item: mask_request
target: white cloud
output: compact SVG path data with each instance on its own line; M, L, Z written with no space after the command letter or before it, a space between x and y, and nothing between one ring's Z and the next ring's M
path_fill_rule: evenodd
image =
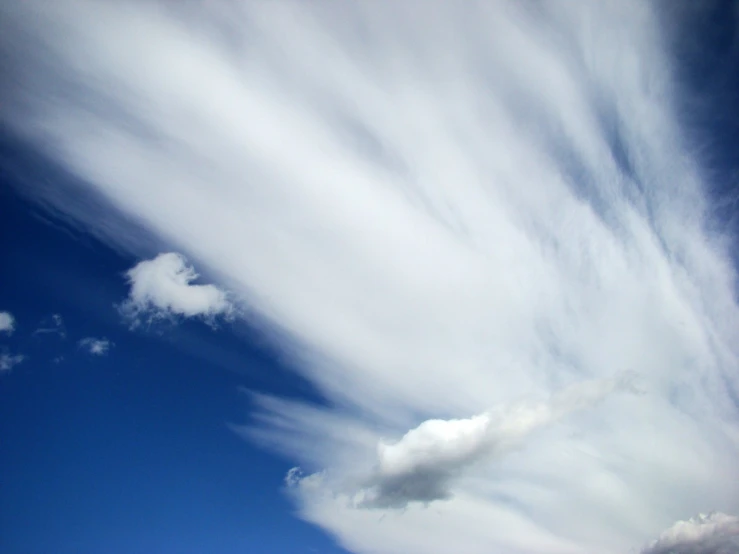
M6 333L9 335L13 333L15 328L15 318L11 313L3 311L4 312L0 312L0 333Z
M227 315L233 310L226 293L214 285L202 285L190 284L199 276L182 255L174 253L163 253L153 259L140 262L126 273L130 287L129 297L121 306L121 310L126 316L136 320L143 316L151 318L164 318L176 315L187 317L201 316L211 318L220 315Z
M80 340L78 344L80 348L82 348L92 355L99 356L107 355L110 349L114 344L106 338L98 338L88 337Z
M0 373L9 372L16 365L24 361L27 358L23 355L12 355L5 351L0 352Z
M251 436L291 457L313 477L293 488L302 517L327 530L352 551L391 553L621 553L654 537L666 523L708 508L739 513L738 343L739 312L726 238L711 234L704 174L676 111L680 97L657 3L634 0L594 2L354 2L274 2L190 3L58 1L52 4L39 1L3 4L0 33L14 78L4 79L0 118L80 177L87 191L134 223L112 225L112 211L72 201L80 196L36 184L35 195L79 219L97 234L143 255L155 240L189 256L275 337L275 344L330 401L323 408L261 396ZM599 382L629 368L640 373L646 395L619 395L548 425L502 457L465 462L445 486L451 497L427 507L411 502L403 513L358 509L351 503L378 465L378 443L394 444L428 420L463 421L523 398L545 398L580 382Z
M714 512L707 515L701 514L686 521L679 521L661 534L659 538L648 547L642 550L642 554L733 554L739 551L739 517Z
M629 379L619 378L610 380L580 383L554 395L546 402L524 402L501 409L491 410L467 419L427 420L395 442L380 441L377 448L377 462L366 482L367 487L358 491L357 502L358 507L381 508L406 508L410 502L426 503L452 498L452 482L470 466L487 458L496 458L522 446L526 438L537 430L555 423L571 413L594 406L612 392L621 389L634 390Z

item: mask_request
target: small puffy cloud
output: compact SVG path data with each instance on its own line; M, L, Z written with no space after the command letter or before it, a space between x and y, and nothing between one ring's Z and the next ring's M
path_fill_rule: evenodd
M15 328L15 318L11 313L3 311L4 312L0 312L0 333L12 334Z
M20 363L25 360L25 356L21 355L12 355L6 352L2 352L0 355L0 373L5 372L9 372L16 365Z
M686 521L679 521L661 534L659 538L646 548L642 550L640 554L734 554L739 552L739 517L717 512L706 515L701 514Z
M130 286L129 296L121 306L122 313L135 322L144 314L150 319L166 318L174 316L193 317L199 316L209 318L221 315L228 315L233 309L225 291L211 284L204 285L190 284L200 276L181 254L173 253L163 253L153 259L140 262L126 273Z
M110 349L114 344L106 338L100 338L88 337L82 339L78 342L79 347L83 349L92 355L99 356L107 355Z

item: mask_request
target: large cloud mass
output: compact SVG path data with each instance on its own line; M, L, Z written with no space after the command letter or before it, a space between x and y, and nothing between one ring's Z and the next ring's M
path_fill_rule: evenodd
M244 432L290 457L307 475L289 479L302 517L327 530L352 551L392 553L622 553L687 514L713 510L739 514L738 313L725 237L711 234L704 173L676 116L679 97L658 3L638 0L577 2L445 2L194 2L39 0L1 5L0 44L10 74L0 89L1 122L52 157L131 226L111 229L111 213L76 202L79 196L37 183L33 194L86 224L92 231L137 251L142 228L209 271L271 334L298 370L323 392L330 408L256 395L255 423ZM546 399L590 383L603 383L625 369L638 373L644 394L610 395L606 402L575 402L582 408L552 419ZM502 456L485 456L506 427L488 413L505 406L543 406L543 425ZM166 286L135 297L151 302L165 292L169 309L198 312L211 301L180 305L180 293L192 287L179 258L167 259Z

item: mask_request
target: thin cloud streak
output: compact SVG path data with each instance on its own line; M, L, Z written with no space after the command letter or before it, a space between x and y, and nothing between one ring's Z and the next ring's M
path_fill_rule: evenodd
M293 489L302 517L332 532L347 548L359 552L624 552L687 514L713 510L739 514L739 440L736 373L739 357L734 335L739 319L725 237L709 234L702 174L676 121L676 87L656 5L638 1L575 3L470 2L374 3L309 2L185 4L68 1L3 5L2 45L14 74L1 89L2 121L75 173L96 193L134 221L130 235L137 238L140 225L195 262L270 332L298 370L320 387L331 409L258 396L255 427L243 432L290 456L312 476ZM626 369L639 373L645 395L621 395L549 425L508 456L466 467L450 483L451 499L390 514L379 523L377 512L353 508L352 499L373 474L380 441L397 441L427 420L464 420L522 398L542 398L585 381L602 381ZM69 211L97 232L106 230L106 214L77 207ZM65 211L63 194L47 198Z
M62 339L66 339L66 328L62 316L59 314L52 314L52 315L43 319L38 328L34 330L33 334L34 336L43 335L55 335Z

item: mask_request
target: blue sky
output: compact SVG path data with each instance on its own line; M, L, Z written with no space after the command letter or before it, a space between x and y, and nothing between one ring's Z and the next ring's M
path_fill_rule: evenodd
M0 57L6 72L0 92L0 552L18 553L312 552L471 554L706 554L732 551L739 536L739 307L737 291L739 192L739 3L735 1L473 2L386 3L208 2L34 0L0 6Z
M280 490L290 462L246 443L227 426L247 421L250 401L242 388L310 398L310 388L277 362L275 354L227 323L213 329L201 322L184 322L180 325L163 324L153 330L131 332L115 308L128 294L123 273L136 261L54 219L17 195L11 182L3 177L1 236L18 238L0 243L4 268L0 275L0 305L15 316L15 332L2 340L2 347L27 357L0 380L0 489L0 550L10 553L251 552L343 552L325 534L294 517L292 505ZM107 355L94 356L77 344L84 337L105 337L114 344ZM40 328L54 328L52 314L62 315L66 337L53 333L33 334Z

